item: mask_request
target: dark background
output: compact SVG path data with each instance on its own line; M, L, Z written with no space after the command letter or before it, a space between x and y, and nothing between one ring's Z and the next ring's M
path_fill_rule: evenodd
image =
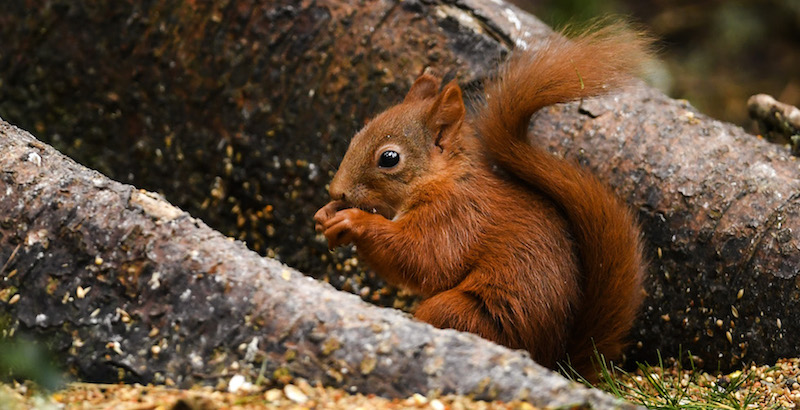
M738 124L753 132L757 130L747 117L746 101L752 94L765 93L792 105L800 105L800 2L793 0L748 1L744 0L717 1L621 0L514 0L516 4L552 26L557 27L609 14L629 16L659 39L661 65L652 72L651 83L673 98L687 99L701 111L713 117Z

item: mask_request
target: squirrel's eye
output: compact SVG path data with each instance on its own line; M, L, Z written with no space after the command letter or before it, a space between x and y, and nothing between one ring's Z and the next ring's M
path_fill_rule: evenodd
M399 163L400 159L400 154L395 151L388 150L381 153L378 163L378 166L382 168L390 168L394 167Z

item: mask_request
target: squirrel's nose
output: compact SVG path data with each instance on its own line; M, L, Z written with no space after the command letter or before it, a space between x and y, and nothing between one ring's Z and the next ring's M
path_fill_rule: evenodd
M345 194L342 185L336 177L334 177L333 181L330 183L328 191L330 196L332 200L345 200Z

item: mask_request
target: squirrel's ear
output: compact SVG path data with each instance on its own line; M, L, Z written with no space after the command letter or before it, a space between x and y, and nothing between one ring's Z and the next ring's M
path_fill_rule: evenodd
M425 73L418 77L407 94L403 102L405 103L433 97L437 94L441 81L436 77L430 74Z
M463 101L461 89L455 81L451 81L443 89L432 109L431 116L433 120L433 124L438 127L444 127L458 123L464 118L466 109Z
M446 145L458 134L466 112L465 106L463 101L461 89L455 81L451 81L444 88L431 109L429 123L437 134L435 144L443 151Z

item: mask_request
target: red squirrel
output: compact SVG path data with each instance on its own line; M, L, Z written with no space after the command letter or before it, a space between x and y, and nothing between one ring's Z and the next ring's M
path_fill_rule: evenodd
M485 87L485 98L474 118L468 118L460 89L455 81L443 86L437 77L425 73L416 80L403 101L377 116L355 135L328 189L332 200L315 214L316 231L324 233L330 248L353 243L360 258L390 283L410 289L424 296L414 316L437 327L471 332L503 345L527 350L539 364L552 368L565 360L583 376L596 381L593 361L595 349L607 359L619 359L643 297L642 278L644 267L640 232L631 210L591 173L528 142L529 118L542 107L606 93L624 84L648 56L648 39L618 23L606 27L584 32L569 40L556 33L533 51L516 50Z

